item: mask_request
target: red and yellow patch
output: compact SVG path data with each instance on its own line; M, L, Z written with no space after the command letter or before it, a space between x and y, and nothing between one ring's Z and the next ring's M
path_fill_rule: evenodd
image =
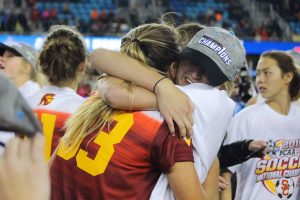
M46 94L42 97L40 102L39 105L47 105L51 103L54 99L55 94L49 93L47 94Z

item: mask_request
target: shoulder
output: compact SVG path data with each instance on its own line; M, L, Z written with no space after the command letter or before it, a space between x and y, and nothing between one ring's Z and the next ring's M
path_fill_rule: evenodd
M212 105L217 108L217 107L222 105L222 106L226 108L228 107L233 110L235 106L235 102L231 99L230 99L225 91L222 91L218 89L205 84L199 83L195 83L185 86L177 86L192 99L193 103L200 106L206 105Z
M63 110L67 112L74 112L85 100L85 99L69 88L60 88L52 86L45 86L39 90L35 93L29 97L29 103L32 108L35 108L41 106L45 108Z
M235 115L234 119L247 118L255 117L257 115L261 113L265 106L265 103L260 103L262 104L256 104L246 107L238 113Z
M250 129L254 128L256 123L261 122L259 121L264 121L265 119L266 118L261 115L265 115L264 108L265 105L263 104L254 104L256 105L249 106L242 110L234 116L227 130L228 135L233 134L239 134L247 135Z
M185 139L180 139L176 136L172 136L170 133L167 125L166 122L163 122L157 131L152 143L151 150L151 159L162 172L166 172L177 162L192 162L194 161L193 154L193 146L191 142L191 140Z

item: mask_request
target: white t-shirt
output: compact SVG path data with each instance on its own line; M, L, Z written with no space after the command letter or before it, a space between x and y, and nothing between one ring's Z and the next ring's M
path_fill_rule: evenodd
M295 200L300 200L300 193L299 189L300 185L300 119L300 107L296 104L300 102L292 102L288 115L281 115L270 107L265 103L257 104L246 108L236 115L228 129L225 143L227 144L235 141L247 139L262 140L268 141L269 148L271 149L270 153L262 158L253 158L243 163L230 168L231 172L236 172L237 176L237 181L236 200L276 200L284 199Z
M30 80L29 80L25 82L22 86L18 88L21 94L22 94L25 99L40 89L40 86L36 83Z
M69 113L74 113L77 109L84 101L85 99L76 93L73 89L66 87L61 87L63 88L48 85L43 87L38 91L27 98L27 100L30 106L34 109L42 109L51 110Z
M41 122L45 139L45 156L48 160L54 151L58 144L60 139L64 133L64 125L69 116L75 112L84 101L85 99L79 95L73 90L67 87L48 86L43 87L38 91L32 95L28 98L29 104L34 110L38 118Z
M265 100L259 93L257 96L256 104L264 103L265 101Z
M209 170L216 157L222 142L226 133L226 131L234 113L235 107L235 103L230 99L225 91L221 91L205 84L198 83L195 83L179 88L190 97L195 106L195 110L193 114L194 123L192 139L194 150L194 159L196 170L202 184L205 180ZM166 176L162 174L152 192L150 199L157 200L165 200L174 199L173 193L168 185L168 182Z

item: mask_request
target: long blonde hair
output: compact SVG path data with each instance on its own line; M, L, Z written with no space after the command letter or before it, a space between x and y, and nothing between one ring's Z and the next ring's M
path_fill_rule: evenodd
M158 24L155 23L151 24L145 24L133 29L122 38L121 47L121 52L128 55L133 58L134 58L153 67L158 71L163 72L167 71L168 66L174 61L176 60L180 53L180 48L178 44L180 35L178 33L173 27L163 24ZM71 150L77 146L83 138L97 130L102 128L110 123L116 115L123 111L112 108L103 100L96 96L92 96L85 102L84 102L74 115L69 118L66 123L66 132L62 139L63 144ZM127 83L129 92L130 94L130 83Z

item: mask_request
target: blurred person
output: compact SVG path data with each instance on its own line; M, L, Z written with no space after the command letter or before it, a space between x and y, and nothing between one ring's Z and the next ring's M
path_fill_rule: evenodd
M64 133L63 127L66 120L83 102L85 99L76 93L77 88L85 73L86 68L88 64L87 57L87 49L86 49L83 36L75 29L71 27L63 25L56 25L51 27L41 51L38 60L38 64L41 71L46 77L49 83L33 94L29 98L29 103L36 114L42 125L46 143L45 148L45 156L48 160L50 157Z
M0 131L12 131L22 135L26 134L29 138L22 139L18 137L13 138L5 144L6 149L0 148L1 152L0 159L0 192L2 200L14 200L18 199L33 200L46 200L50 198L50 181L48 168L43 155L44 140L40 133L37 133L40 129L39 125L30 108L16 87L5 77L0 74ZM0 147L5 143L0 143Z
M1 200L15 200L19 199L28 200L50 200L50 183L49 172L47 164L45 160L43 152L44 144L44 138L40 135L42 134L38 134L31 139L21 139L18 137L12 138L6 145L5 151L1 157L0 155L0 186Z
M269 51L263 53L260 57L256 71L257 71L256 82L260 95L266 100L262 102L249 107L243 110L235 116L227 132L228 134L225 143L228 143L249 138L267 141L268 147L268 153L263 157L250 160L234 167L230 168L230 172L236 172L237 176L237 183L236 200L243 199L255 200L266 199L288 199L295 200L300 198L299 183L300 174L299 171L299 143L300 139L299 136L300 126L297 121L300 117L299 99L300 87L300 76L293 60L286 52L280 51ZM224 199L230 199L230 195L229 197Z
M0 70L6 77L12 81L19 90L24 97L26 98L35 92L39 89L39 85L37 81L38 76L36 70L36 59L38 55L38 52L28 44L20 42L21 43L15 42L8 42L6 43L0 43Z
M87 99L80 108L66 123L66 132L61 141L51 167L52 189L52 199L149 199L151 192L161 173L165 173L178 199L206 199L203 189L197 177L193 162L192 146L189 140L181 140L176 137L172 137L165 122L159 112L151 111L129 112L112 108L96 95ZM113 62L121 62L128 60L135 65L145 63L153 65L155 69L148 66L142 68L155 75L148 77L148 89L153 89L156 93L160 93L167 89L175 97L183 99L181 103L189 105L190 103L185 95L181 94L175 86L161 74L155 72L163 70L180 54L180 49L177 43L177 35L173 28L162 24L146 24L133 29L123 37L120 51L136 59L128 58L121 54L121 60L116 58ZM96 50L92 55L93 64L97 66L100 60L110 59L108 52ZM137 39L147 41L141 49L138 45ZM134 85L128 84L128 92L134 89ZM182 185L183 180L186 184Z
M36 68L36 58L38 54L36 50L29 45L25 43L19 42L21 43L15 42L8 42L6 43L0 43L0 72L12 82L18 89L24 98L26 99L40 88L39 84L36 82L38 79L38 74ZM10 138L14 137L14 132L4 132L2 131L0 135L0 141L5 144Z
M168 74L171 79L176 83L185 87L179 87L188 94L194 103L196 109L193 116L196 124L193 128L193 133L195 164L199 177L202 183L206 180L207 173L216 157L219 148L223 140L226 130L234 111L234 103L224 91L220 91L215 87L229 80L233 80L245 61L245 54L243 55L243 47L235 36L229 32L223 29L214 27L206 27L197 33L179 57L170 67ZM160 111L165 117L164 112L171 110L170 106L173 102L175 98L170 97L167 103L162 104L164 107L157 106L155 96L150 92L146 90L135 90L141 93L133 93L134 105L130 104L128 95L122 86L122 81L119 80L119 86L115 86L118 90L114 92L112 87L107 82L103 87L99 89L99 93L103 93L102 97L108 101L113 107L118 105L121 108L137 110L142 109L156 109L160 108ZM125 69L111 60L121 60L117 54L111 54L109 58L96 60L98 56L95 52L93 56L95 59L94 66L103 72L117 76L141 84L146 79L136 80L140 77L144 77L143 72L139 72L140 68L130 68L134 65L128 62ZM154 190L151 198L156 199L173 199L174 197L168 187L165 176L161 176L156 188ZM222 49L227 49L226 54L228 58L232 55L239 55L236 60L231 62L227 68L225 62L217 54L217 48ZM138 76L132 74L128 74L129 70L142 74ZM224 43L225 37L228 42L236 44L232 46ZM145 41L141 40L137 45L143 47ZM125 93L125 98L120 98L120 95ZM218 123L217 127L210 123ZM218 192L214 190L214 194L217 196ZM222 109L217 106L222 104ZM147 78L151 75L147 73ZM213 141L214 146L210 145ZM121 64L124 65L124 59ZM210 48L209 44L213 45ZM106 90L109 93L105 94Z

